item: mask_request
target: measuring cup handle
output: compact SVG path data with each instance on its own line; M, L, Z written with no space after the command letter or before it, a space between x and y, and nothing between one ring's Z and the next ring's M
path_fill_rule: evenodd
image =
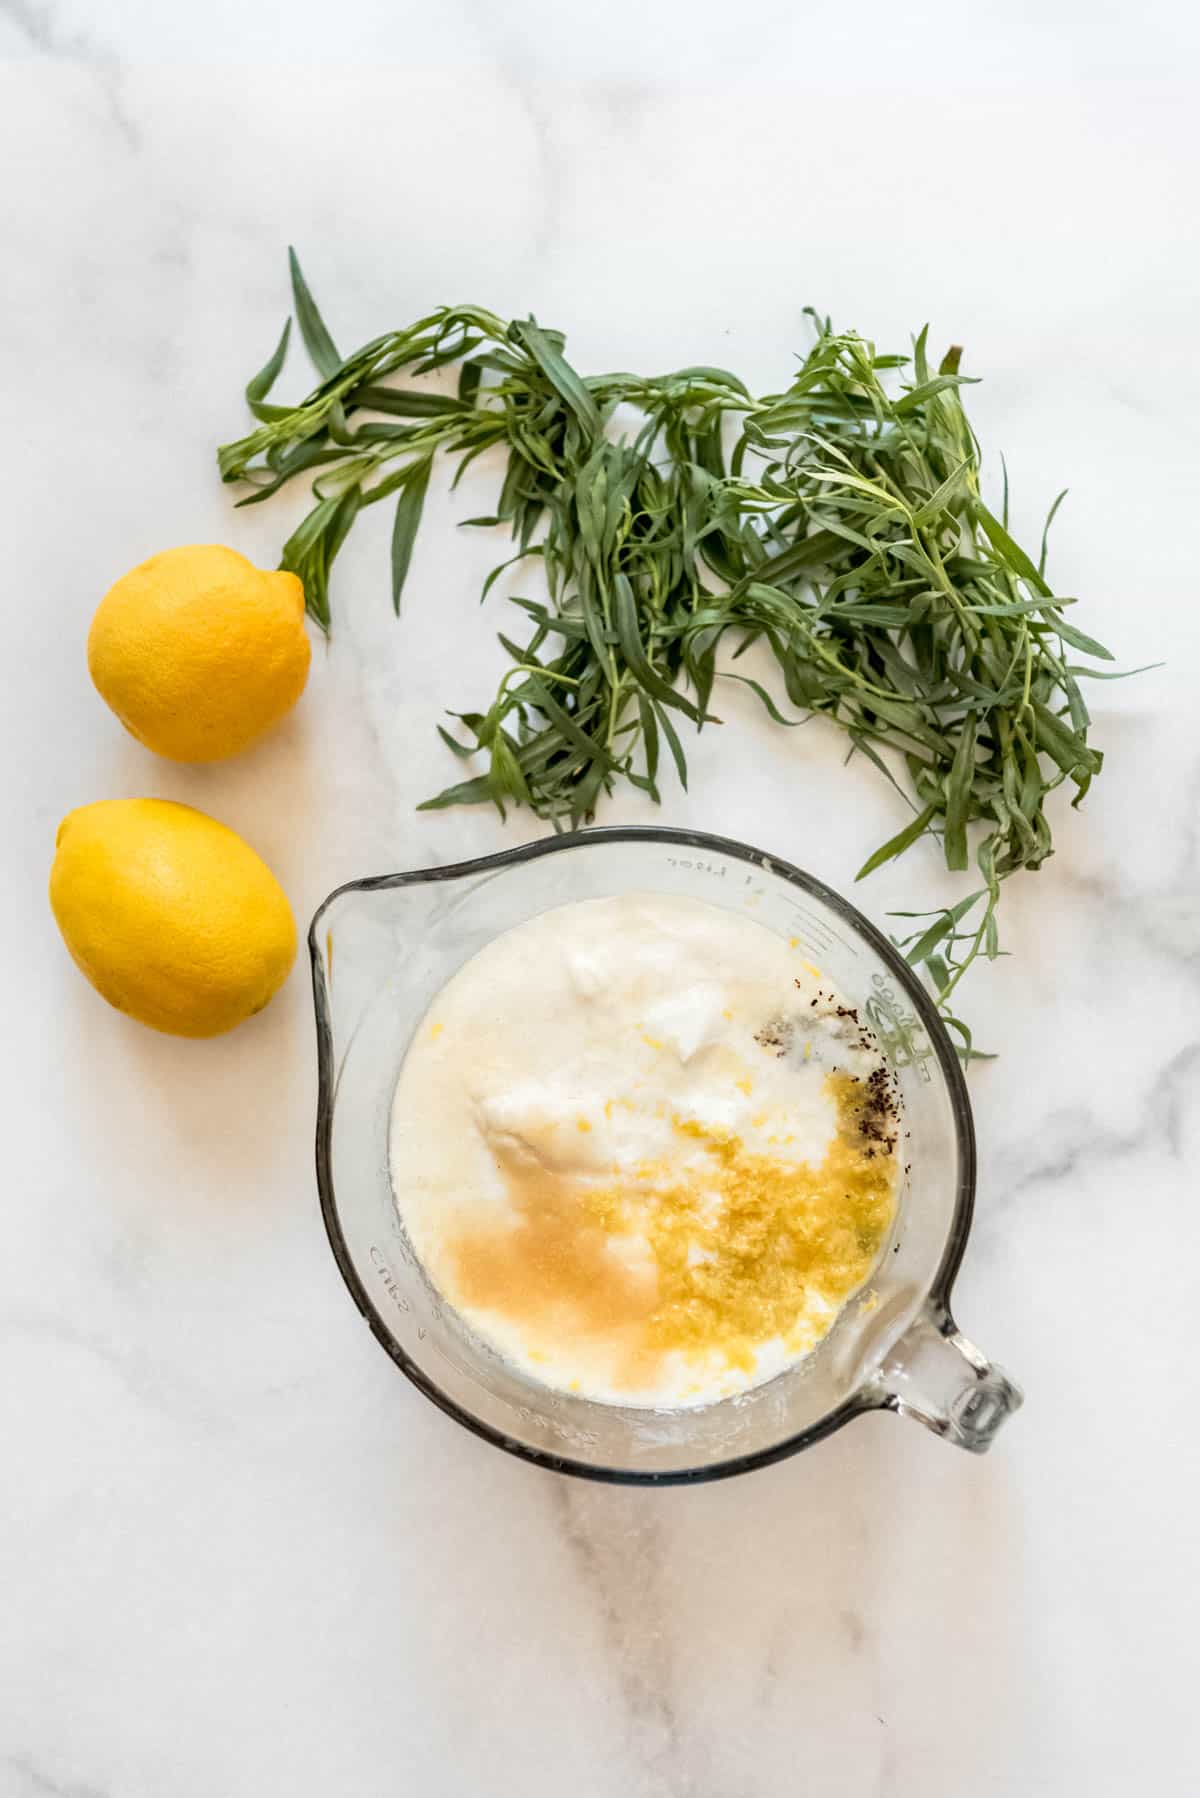
M927 1305L892 1350L881 1371L886 1393L885 1405L901 1415L914 1418L930 1430L970 1452L985 1453L1001 1425L1023 1402L1022 1390L958 1330L948 1310Z

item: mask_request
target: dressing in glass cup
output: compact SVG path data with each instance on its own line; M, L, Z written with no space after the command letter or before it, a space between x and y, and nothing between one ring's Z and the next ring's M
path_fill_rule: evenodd
M338 1267L374 1335L406 1375L449 1416L499 1447L546 1467L602 1480L666 1484L724 1476L769 1463L810 1445L864 1412L883 1409L914 1418L961 1447L981 1453L1021 1400L1020 1389L957 1330L950 1311L951 1290L969 1234L975 1186L975 1141L965 1083L950 1040L924 988L892 946L844 899L792 865L736 842L693 832L654 828L603 828L559 836L467 863L352 882L334 892L318 910L309 934L319 1053L317 1168L322 1214ZM894 1227L870 1282L849 1301L817 1348L773 1378L738 1395L695 1407L656 1410L607 1404L547 1388L519 1370L474 1335L428 1280L403 1231L389 1171L389 1122L395 1082L412 1036L435 996L459 968L493 938L552 907L630 892L686 896L740 911L749 903L756 922L797 943L874 1031L901 1085L906 1168Z

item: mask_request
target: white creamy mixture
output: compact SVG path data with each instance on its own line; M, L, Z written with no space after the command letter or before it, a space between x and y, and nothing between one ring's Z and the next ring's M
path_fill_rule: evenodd
M688 898L635 894L556 908L500 936L464 965L437 997L411 1043L396 1087L389 1140L392 1178L402 1223L430 1278L476 1334L541 1383L609 1402L664 1407L707 1402L767 1378L811 1349L872 1270L895 1215L898 1155L895 1089L873 1039L798 948L744 915Z

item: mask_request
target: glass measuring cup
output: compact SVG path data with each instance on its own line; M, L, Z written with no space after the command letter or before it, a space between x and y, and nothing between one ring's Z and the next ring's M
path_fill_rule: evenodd
M840 896L789 864L733 841L692 832L653 828L599 829L552 838L463 864L354 882L335 891L318 910L309 933L319 1053L317 1168L322 1215L339 1269L373 1333L401 1369L440 1408L486 1440L546 1467L599 1479L641 1483L692 1481L744 1471L804 1448L867 1410L884 1409L910 1416L961 1447L980 1453L1021 1401L1021 1390L959 1333L949 1310L950 1291L968 1238L975 1185L975 1139L965 1084L948 1036L923 988L891 945ZM904 1103L908 1173L893 1233L873 1277L810 1356L759 1387L705 1406L667 1411L608 1405L542 1387L474 1336L427 1280L401 1226L389 1176L389 1115L397 1074L413 1033L435 995L462 964L500 933L554 906L631 891L690 896L741 911L800 946L873 1027L899 1077Z

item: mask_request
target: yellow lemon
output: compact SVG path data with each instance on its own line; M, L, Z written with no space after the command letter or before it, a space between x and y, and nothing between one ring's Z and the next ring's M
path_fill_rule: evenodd
M177 761L208 762L236 754L260 737L293 706L306 684L311 652L305 629L303 583L291 573L261 571L237 552L217 544L175 548L146 560L115 582L99 605L87 640L89 669L96 688L128 730L151 750Z
M158 1030L191 1038L221 1034L263 1008L285 980L296 954L296 930L288 899L268 867L234 831L189 806L153 799L101 801L70 812L59 827L50 884L51 907L70 953L88 979L111 1005Z

